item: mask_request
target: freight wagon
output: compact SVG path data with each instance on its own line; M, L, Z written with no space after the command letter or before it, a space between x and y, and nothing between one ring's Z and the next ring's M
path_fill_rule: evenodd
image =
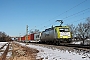
M32 33L34 34L29 34L27 39L27 36L25 36L18 38L19 41L26 42L39 42L40 41L41 33Z
M29 34L27 40L25 35L25 40L23 41L28 42L32 42L30 41L34 40L34 34Z
M36 42L40 42L41 32L39 33L35 33L34 36L34 41Z
M30 34L31 40L30 38L29 42L40 42L41 33L33 33L35 34Z

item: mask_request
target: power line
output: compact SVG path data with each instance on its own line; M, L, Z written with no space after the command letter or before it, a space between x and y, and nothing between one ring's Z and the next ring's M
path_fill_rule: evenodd
M90 10L86 12L79 15L73 17L73 18L76 17L75 18L82 15L87 14L85 13L90 12Z
M79 21L86 19L87 17L85 19L84 15L83 18L76 20L70 23L72 23L72 24ZM85 13L82 13L83 15L89 12L90 12L90 10ZM78 15L79 16L82 14ZM75 17L77 17L76 15ZM65 25L67 25L66 23Z
M73 14L62 19L65 19L78 14L90 9L90 8L86 8L88 9L85 9L76 13Z
M73 9L86 2L88 0L85 0L83 1L71 8L62 13L51 19L50 19L47 21L39 25L42 26L42 24L49 22L51 21L49 20L55 19L55 18L64 14L67 13L67 12L72 10ZM84 11L85 10L81 11L75 14L73 14L67 17L68 18L75 15L80 13ZM67 18L62 18L65 19ZM55 23L55 22L54 21L54 23ZM49 23L49 25L50 25L50 24ZM44 25L44 27L45 27L45 26Z
M72 16L74 16L85 11L90 9L90 8L86 8L88 9L85 9L76 13L73 14L67 17L68 18ZM50 24L46 26L43 26L46 27L50 25L52 25ZM62 20L66 19L66 17L62 19ZM56 22L51 23L53 24L54 23ZM84 13L83 12L83 14L84 14ZM42 27L42 28L43 28L44 27Z
M47 21L41 24L39 25L41 25L48 22L53 19L55 19L55 18L64 14L73 9L82 4L86 2L88 0L85 0L81 2L73 7L62 13L51 19L50 19Z

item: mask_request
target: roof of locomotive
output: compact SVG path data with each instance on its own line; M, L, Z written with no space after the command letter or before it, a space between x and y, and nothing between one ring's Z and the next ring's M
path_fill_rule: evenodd
M55 26L54 29L56 27L65 28L69 28L69 26Z
M46 30L41 32L44 32L50 30L51 30L57 27L64 28L70 28L67 26L57 26L53 27L45 29Z

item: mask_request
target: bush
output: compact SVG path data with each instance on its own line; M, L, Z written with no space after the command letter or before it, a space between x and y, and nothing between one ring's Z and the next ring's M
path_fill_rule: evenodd
M11 40L11 39L8 35L7 36L5 32L0 32L0 42L12 41Z

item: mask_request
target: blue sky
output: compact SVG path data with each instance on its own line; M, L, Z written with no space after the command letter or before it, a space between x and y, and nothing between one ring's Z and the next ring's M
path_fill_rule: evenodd
M21 35L25 35L26 31L26 25L30 26L29 27L29 30L34 29L39 29L41 31L52 26L59 25L59 23L54 21L58 20L62 20L64 21L63 25L69 24L73 24L76 25L81 22L85 22L85 19L84 18L90 17L90 0L0 0L0 31L2 31L11 36L19 36L21 32Z

